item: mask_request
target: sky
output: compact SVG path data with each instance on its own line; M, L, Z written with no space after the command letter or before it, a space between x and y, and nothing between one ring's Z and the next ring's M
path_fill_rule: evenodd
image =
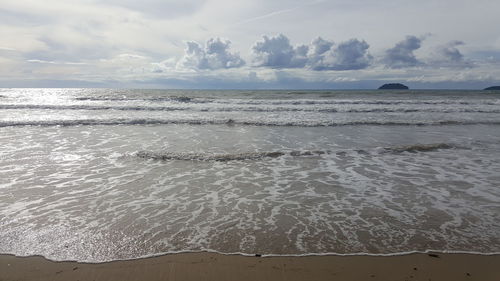
M500 84L500 1L496 0L308 0L185 0L181 1L173 0L0 0L0 87L96 87L131 88L267 89L271 88L302 89L368 89L392 82L404 83L413 88L460 89L475 89Z

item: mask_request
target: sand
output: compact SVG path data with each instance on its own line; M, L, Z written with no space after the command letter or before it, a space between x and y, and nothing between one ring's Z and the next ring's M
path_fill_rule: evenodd
M9 255L0 255L0 281L29 280L92 280L122 280L212 280L216 281L233 280L342 280L346 281L353 280L359 281L364 280L406 280L410 281L423 280L427 281L438 280L500 281L500 255L448 254L413 254L397 256L320 256L298 257L248 257L236 255L224 255L212 253L186 253L134 260L93 264L72 262L53 262L40 257L17 257Z

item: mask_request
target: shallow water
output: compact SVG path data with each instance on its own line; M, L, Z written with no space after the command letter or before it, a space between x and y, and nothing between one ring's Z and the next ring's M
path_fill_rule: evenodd
M428 250L486 252L500 252L500 188L500 103L497 95L474 92L335 92L290 93L282 91L259 92L171 91L49 89L5 89L0 100L0 252L21 255L39 254L57 260L103 261L133 258L170 252L210 250L228 253L264 254L359 253L383 254Z

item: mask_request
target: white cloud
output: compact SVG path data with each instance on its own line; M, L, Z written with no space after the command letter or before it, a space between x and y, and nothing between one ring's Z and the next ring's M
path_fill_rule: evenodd
M151 63L153 73L162 73L168 71L174 71L176 66L177 61L176 59L172 57L173 58L169 58L160 62L155 62Z
M0 51L15 51L17 50L13 48L0 46Z
M207 70L221 69L236 68L244 65L245 61L240 57L238 53L231 53L229 50L231 42L228 40L223 41L219 38L213 38L208 40L204 46L194 41L188 41L184 56L179 61L176 66L180 69Z
M76 62L58 61L51 61L35 59L28 59L30 60L26 60L26 62L31 63L49 64L68 65L87 65L87 63L81 62Z

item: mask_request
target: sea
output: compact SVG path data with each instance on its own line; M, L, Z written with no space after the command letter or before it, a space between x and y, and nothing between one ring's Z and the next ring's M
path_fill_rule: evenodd
M282 90L161 90L95 89L0 89L0 253L22 256L40 255L52 260L73 260L85 262L100 262L147 257L171 253L203 251L247 255L351 255L355 254L384 255L431 251L491 254L500 252L500 93L491 91L445 90L287 91Z

